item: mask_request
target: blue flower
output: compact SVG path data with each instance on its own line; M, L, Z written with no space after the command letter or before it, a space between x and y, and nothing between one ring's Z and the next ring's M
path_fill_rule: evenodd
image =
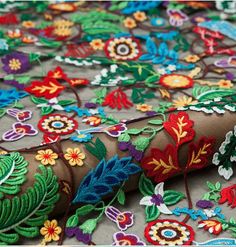
M84 132L80 133L82 132L78 133L78 135L71 136L70 140L71 139L73 141L82 143L83 142L87 142L93 138L93 137L94 136L89 133L82 133Z
M165 20L163 18L157 17L159 18L152 18L150 22L151 24L151 25L159 27L160 26L164 26L165 24Z

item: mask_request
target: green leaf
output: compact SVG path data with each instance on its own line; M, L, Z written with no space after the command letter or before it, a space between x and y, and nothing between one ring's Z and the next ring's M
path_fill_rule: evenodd
M151 181L151 180L147 178L144 174L145 173L141 174L140 178L139 179L139 189L141 193L145 196L150 196L154 194L154 186Z
M37 104L41 104L48 103L48 101L47 100L43 98L39 98L34 96L31 96L31 99L33 103Z
M117 198L118 202L122 205L126 204L125 203L125 194L123 190L120 190L120 191Z
M97 219L89 219L85 221L80 227L80 229L84 232L82 233L86 233L91 234L95 229L97 225Z
M40 43L45 46L51 48L57 48L62 45L62 42L56 41L52 41L46 38L41 37L39 40Z
M185 199L185 195L183 193L172 190L167 190L164 192L164 196L163 199L165 204L169 206L169 205L173 205L177 203L183 199L184 197Z
M1 109L0 110L0 119L2 117L6 114L6 110L3 108Z
M76 215L78 216L82 216L86 215L91 212L91 211L95 209L95 206L91 204L89 204L84 206L83 206L77 209L76 211Z
M41 109L41 113L42 115L46 115L53 112L55 110L51 107L53 106L45 106L47 107L42 107Z
M62 106L64 106L72 104L76 102L76 100L72 99L70 100L62 100L58 101L58 104Z
M144 151L148 146L150 142L150 139L145 137L141 137L143 136L139 137L135 140L133 144L134 144L136 149L140 151Z
M221 188L222 187L220 182L216 182L215 187L217 191L218 189L218 192Z
M142 132L142 129L132 128L133 129L128 129L125 133L131 134L132 136L132 134L135 135L136 135Z
M74 227L78 226L79 222L79 218L77 214L70 216L67 221L66 223L66 227Z
M210 183L212 182L207 181L207 185L210 190L215 190L215 188L214 184Z
M121 142L127 142L131 139L130 138L129 134L125 132L126 133L122 133L118 138L118 141Z
M163 123L163 121L161 120L155 119L153 120L149 120L148 123L151 124L158 125L162 125Z
M95 142L95 144L87 143L85 144L85 148L93 155L99 160L100 160L106 157L107 151L105 146L102 141L98 138L97 138Z
M35 53L31 53L30 52L29 57L30 62L33 62L39 59L40 57L40 55Z
M155 82L157 82L159 78L159 75L152 75L148 77L145 81L145 83L149 84Z
M153 205L151 206L146 206L145 209L146 218L146 222L149 222L157 219L160 214L160 212L156 206L157 205Z
M31 79L31 77L26 75L22 76L24 75L20 76L17 76L15 79L21 84L27 84Z

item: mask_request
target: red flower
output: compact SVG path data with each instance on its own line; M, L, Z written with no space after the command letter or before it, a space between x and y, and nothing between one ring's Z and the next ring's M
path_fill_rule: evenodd
M174 140L177 146L179 146L183 144L184 143L188 142L194 138L195 132L192 127L193 127L193 121L189 119L189 117L187 113L183 112L178 112L178 114L170 114L169 117L168 121L166 121L163 125L165 129L170 135Z
M128 100L128 99L126 94L119 88L115 90L106 95L105 99L102 105L104 106L108 106L112 108L113 109L117 108L119 110L123 109L121 108L123 107L127 109L134 105Z
M198 223L198 228L204 228L204 230L208 230L211 233L215 235L217 235L221 233L222 229L222 223L216 220L203 220Z
M0 24L5 25L11 25L18 24L19 22L19 20L18 20L16 15L12 13L7 13L7 14L0 16Z
M222 203L228 202L228 205L231 205L231 208L235 208L236 206L236 184L234 184L234 185L226 187L227 188L222 189L220 193L221 197L218 202L220 204L224 204Z
M151 155L149 156L144 157L141 162L141 166L146 170L147 170L147 176L149 177L153 177L155 182L158 183L164 181L173 175L181 171L181 170L178 163L177 154L177 148L174 146L170 144L169 143L163 151L157 148L152 148L151 151Z
M89 82L89 80L84 78L68 78L67 81L71 86L76 86L87 85Z
M47 77L42 81L44 82L38 81L33 81L30 86L26 87L25 90L26 91L31 94L33 94L37 97L45 97L46 99L50 99L58 96L65 88L64 86L59 83L56 79Z

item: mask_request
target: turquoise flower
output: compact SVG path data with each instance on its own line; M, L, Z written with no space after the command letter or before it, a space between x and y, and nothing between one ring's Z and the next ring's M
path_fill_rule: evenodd
M86 142L87 142L93 138L93 137L94 136L89 133L85 133L82 132L78 133L78 134L71 137L70 139L76 142L81 142L79 143Z
M152 18L151 21L151 25L159 27L162 26L166 25L165 24L165 20L163 18L157 17L159 18Z

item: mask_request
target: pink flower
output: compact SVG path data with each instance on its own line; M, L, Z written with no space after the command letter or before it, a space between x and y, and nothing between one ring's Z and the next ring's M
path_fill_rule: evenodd
M38 131L34 129L34 127L30 124L24 124L20 122L17 122L12 125L12 129L9 130L3 134L2 139L6 141L15 141L22 138L22 137L27 136L33 136L37 134L38 132Z
M169 9L168 8L167 13L169 17L169 21L172 26L182 26L184 22L188 20L188 16L180 10L173 9Z
M116 208L112 206L108 207L107 206L105 213L108 218L117 224L118 228L121 230L125 230L129 227L133 225L133 214L130 212L129 211L125 212L121 212Z
M7 114L17 119L17 121L23 122L24 121L31 119L32 115L32 112L28 110L23 111L16 109L8 109L7 112Z
M120 134L121 134L127 130L126 124L124 123L120 123L118 124L104 128L103 131L109 135L109 136L116 137L120 136Z

